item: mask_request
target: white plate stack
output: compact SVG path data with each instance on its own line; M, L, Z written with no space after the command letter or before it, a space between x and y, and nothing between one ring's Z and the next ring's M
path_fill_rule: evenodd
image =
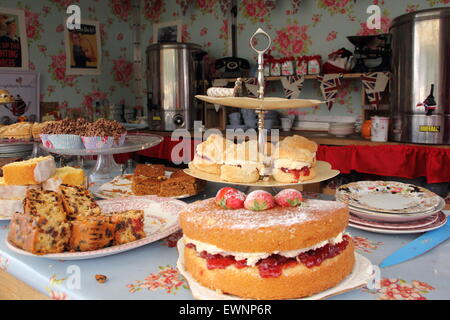
M427 189L410 184L386 181L361 181L344 185L339 187L336 192L336 200L348 204L350 212L350 218L349 225L356 228L368 231L383 233L414 233L423 232L439 228L446 223L447 218L441 211L445 206L445 200Z
M338 137L344 137L352 134L355 133L355 123L353 122L330 122L328 132L332 135L334 135Z
M30 156L32 152L33 148L33 143L12 143L6 142L8 143L0 143L0 158L11 158L16 157L25 158Z

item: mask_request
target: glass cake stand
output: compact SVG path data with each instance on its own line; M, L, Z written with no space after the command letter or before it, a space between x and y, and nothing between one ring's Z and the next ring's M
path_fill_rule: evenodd
M49 153L72 156L90 156L97 155L97 160L94 167L89 174L89 183L101 184L110 181L114 178L122 173L121 167L115 162L113 155L138 151L147 149L157 145L162 142L163 137L153 134L129 133L126 137L124 144L122 146L102 149L54 149L45 147L41 144L41 148Z

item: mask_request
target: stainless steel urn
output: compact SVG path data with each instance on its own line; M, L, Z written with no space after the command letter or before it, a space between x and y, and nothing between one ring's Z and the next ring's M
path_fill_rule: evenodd
M403 15L395 18L391 26L392 42L392 78L390 83L391 123L391 140L403 142L431 144L443 144L445 131L450 129L445 127L445 120L450 114L450 8L440 8L420 11ZM431 95L434 106L428 102ZM450 143L450 135L446 135L449 139L446 143Z
M199 45L188 43L159 43L148 46L147 51L147 81L149 126L151 130L171 131L180 128L192 129L196 114L197 102L194 95L200 93L201 83L203 76L202 60L204 53Z

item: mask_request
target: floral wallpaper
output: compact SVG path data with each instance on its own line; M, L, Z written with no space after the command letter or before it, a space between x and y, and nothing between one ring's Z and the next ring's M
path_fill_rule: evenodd
M450 0L306 0L240 0L237 25L238 35L238 56L250 60L255 70L256 56L250 47L248 41L257 28L261 27L272 36L272 54L279 57L320 54L324 60L332 52L343 47L353 51L354 47L345 37L352 35L363 35L388 32L391 21L396 17L406 13L424 9L450 6ZM181 19L183 23L183 41L198 43L211 55L217 58L228 56L227 47L228 35L226 30L229 22L222 12L221 7L225 1L219 0L178 0L174 1L162 0L145 0L144 21L149 24ZM361 80L345 80L331 111L324 105L316 108L304 109L299 113L306 115L347 116L359 117L361 113ZM380 30L369 30L366 25L366 21L369 16L366 12L368 6L373 4L378 5L382 13ZM320 98L319 82L313 80L306 80L301 97L312 98ZM282 91L280 83L271 83L268 91L268 95L281 95ZM145 38L151 40L151 30L146 27ZM150 3L154 5L155 10L148 10ZM186 10L186 3L191 4Z
M130 17L131 1L112 0L0 0L0 7L20 9L25 11L26 28L29 50L29 69L40 73L41 87L41 101L58 103L63 115L67 113L69 107L75 114L80 114L92 112L92 105L99 99L107 99L113 103L123 102L129 106L134 106L135 102L131 86L132 81L132 38ZM102 65L101 76L79 75L66 75L65 69L66 60L63 27L67 7L72 4L76 4L80 6L83 19L99 21L101 30L102 56Z
M129 107L135 104L132 82L133 77L132 0L0 0L0 6L23 9L25 13L30 59L29 68L41 74L41 101L57 101L64 114L69 108L81 112L92 112L92 103L97 99L107 99L115 104L124 101ZM273 37L272 52L276 57L320 54L324 59L331 52L344 47L353 51L353 46L347 41L346 36L388 32L391 21L397 16L409 12L435 7L450 6L450 0L270 0L240 0L239 4L238 21L238 56L248 59L255 65L255 55L249 47L248 40L256 29L261 26ZM142 57L145 62L145 47L152 42L152 26L157 23L181 19L183 24L182 33L183 41L198 43L214 58L228 56L228 20L221 9L227 1L221 0L140 0L142 27ZM65 74L65 55L63 33L63 25L66 9L69 4L78 4L82 12L82 18L100 21L102 41L102 73L98 76L74 76ZM346 80L331 112L324 106L303 110L302 114L343 116L347 115L358 116L361 112L361 83L356 80ZM382 17L380 30L369 30L364 22L368 19L367 7L373 4L381 6ZM319 85L317 81L307 80L301 96L311 98L319 97ZM268 92L272 95L282 95L281 85L273 82Z

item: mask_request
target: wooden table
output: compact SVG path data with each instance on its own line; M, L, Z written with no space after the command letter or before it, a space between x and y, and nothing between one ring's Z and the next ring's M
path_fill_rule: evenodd
M11 275L4 271L0 269L0 300L50 300L50 298Z

